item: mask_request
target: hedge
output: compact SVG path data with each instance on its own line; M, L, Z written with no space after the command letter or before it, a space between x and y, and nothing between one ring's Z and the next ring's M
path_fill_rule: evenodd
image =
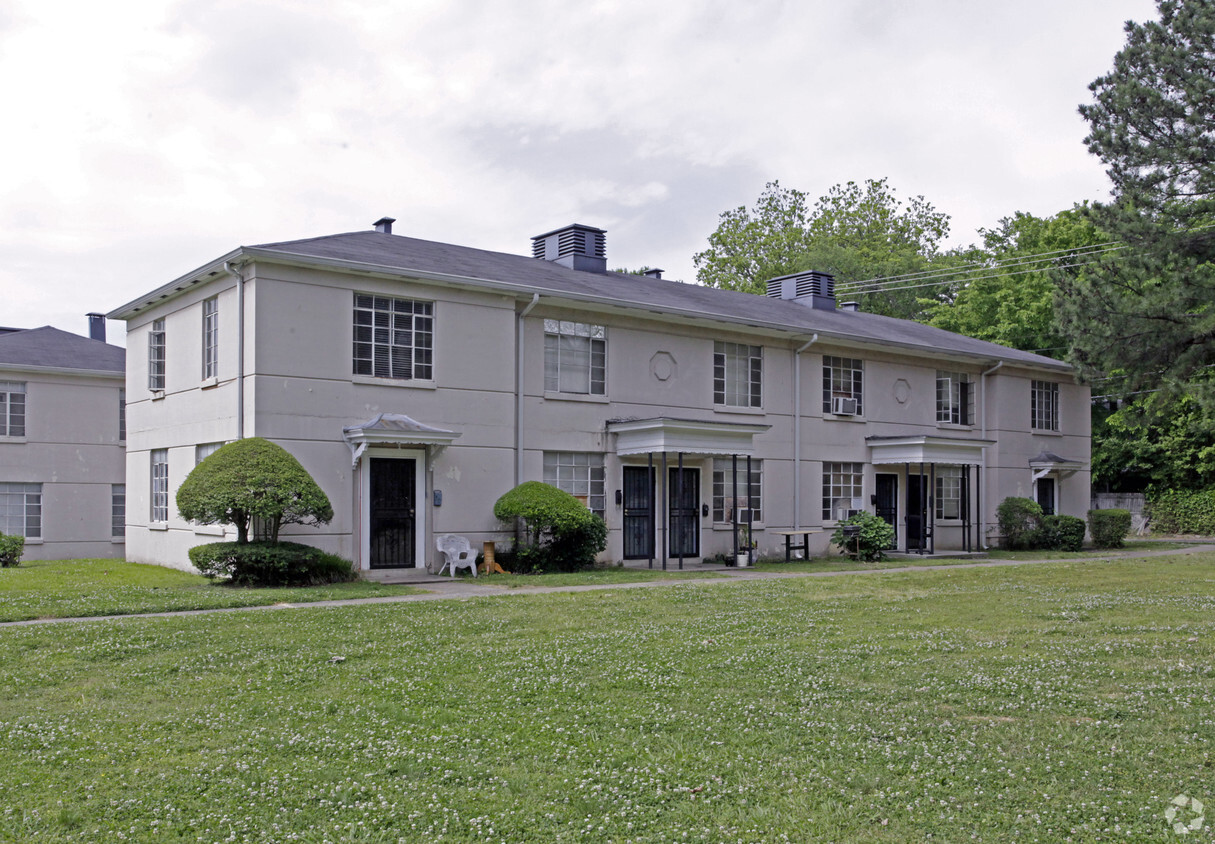
M10 567L17 566L24 552L24 537L20 536L7 535L0 533L0 567Z
M839 523L832 537L832 542L841 549L841 554L848 555L855 554L860 561L876 561L884 559L884 551L890 549L894 543L895 535L893 526L880 517L867 512L860 512ZM849 538L844 530L844 526L855 526L860 528L859 535Z
M318 585L355 580L357 576L350 562L337 556L303 544L290 542L220 542L196 546L189 549L188 554L193 565L208 578L226 580L233 585L254 586L297 586Z
M592 567L598 554L606 548L607 530L604 521L589 510L575 497L551 485L535 481L528 481L516 487L499 498L494 507L494 516L507 523L522 518L526 528L526 536L516 549L513 561L516 573L539 571L575 571Z
M1041 506L1031 499L1020 497L1008 497L997 507L997 519L1004 548L1010 550L1022 550L1037 547L1042 526L1043 512Z
M1085 520L1077 517L1066 515L1043 516L1037 546L1049 550L1058 550L1066 552L1078 552L1082 550L1086 529Z
M1154 532L1215 536L1215 490L1187 491L1168 490L1148 493L1146 503L1147 513Z
M1090 510L1088 514L1088 522L1094 547L1101 548L1118 548L1123 547L1125 537L1129 532L1131 525L1131 515L1129 511L1124 509L1109 509L1105 510Z

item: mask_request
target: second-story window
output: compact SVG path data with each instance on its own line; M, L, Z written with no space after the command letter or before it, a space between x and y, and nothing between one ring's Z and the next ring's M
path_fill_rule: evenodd
M202 301L202 379L208 379L218 377L218 297L213 297Z
M840 415L863 415L863 362L857 359L829 356L823 356L823 412Z
M6 382L0 381L0 436L15 437L24 437L26 433L26 384L22 382Z
M1038 430L1059 431L1059 385L1055 382L1035 381L1031 385L1031 427Z
M353 370L355 374L402 380L429 380L433 378L433 303L354 293L354 329Z
M163 318L153 321L151 329L148 334L148 389L154 391L164 391L166 379L166 343L165 322Z
M548 319L544 321L545 335L545 391L589 395L605 395L606 347L605 330L603 326Z
M713 373L714 381L714 404L723 406L758 408L762 406L762 347L750 345L716 341L714 345Z
M936 398L937 422L964 425L973 425L973 385L966 373L938 371L936 379Z

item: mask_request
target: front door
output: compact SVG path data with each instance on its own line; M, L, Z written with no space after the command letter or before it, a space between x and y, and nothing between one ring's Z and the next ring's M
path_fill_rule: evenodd
M669 470L668 482L669 522L669 556L674 557L699 557L699 528L700 514L699 485L699 470L691 468L680 469L676 467Z
M653 475L649 467L624 466L623 471L622 507L623 511L623 555L625 559L654 559L653 500Z
M415 567L416 529L415 492L417 461L410 459L370 458L370 495L369 564L371 569Z
M877 473L875 477L876 486L875 505L875 514L894 528L894 536L891 547L897 547L898 527L897 523L898 507L898 475L886 473Z
M1041 507L1044 515L1055 515L1055 509L1056 487L1054 478L1042 477L1036 483L1036 498L1037 502Z
M928 487L929 479L927 475L909 474L907 488L906 526L907 536L907 551L927 550L928 544L927 539L928 519L927 509L929 500Z

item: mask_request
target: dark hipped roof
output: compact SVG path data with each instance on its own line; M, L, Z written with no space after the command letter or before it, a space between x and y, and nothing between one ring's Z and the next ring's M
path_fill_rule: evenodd
M9 366L20 367L27 366L119 373L125 372L125 349L48 326L38 328L0 333L0 367Z
M553 262L522 255L503 253L373 231L362 231L242 247L211 264L111 312L110 318L130 318L138 311L177 294L226 261L259 260L318 265L399 276L447 279L454 283L507 289L526 296L534 294L617 307L633 308L680 318L699 318L764 328L807 338L816 333L823 337L970 357L988 361L999 360L1066 371L1072 368L1057 360L982 341L910 321L856 311L813 309L801 303L630 274L589 272L570 269Z

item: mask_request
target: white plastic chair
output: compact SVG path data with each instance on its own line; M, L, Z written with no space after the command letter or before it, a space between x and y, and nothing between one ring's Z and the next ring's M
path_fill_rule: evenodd
M477 577L476 552L467 538L458 535L448 534L443 534L436 537L436 549L444 555L445 561L437 573L441 575L444 570L450 569L451 577L455 577L456 569L462 567L471 569L473 576Z

